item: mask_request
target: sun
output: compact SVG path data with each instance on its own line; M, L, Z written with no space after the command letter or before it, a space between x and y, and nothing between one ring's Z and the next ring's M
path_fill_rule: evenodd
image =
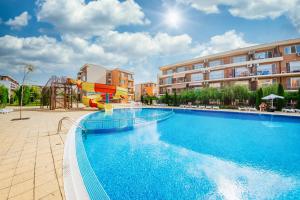
M182 19L181 13L176 9L169 9L166 13L164 18L166 19L164 20L166 25L173 28L178 28L180 26Z

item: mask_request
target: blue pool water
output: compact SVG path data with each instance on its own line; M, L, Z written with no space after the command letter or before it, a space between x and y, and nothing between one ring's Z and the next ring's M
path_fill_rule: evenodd
M244 114L202 111L185 111L175 110L175 114L162 121L149 123L126 130L107 133L103 132L95 134L89 133L86 138L82 140L90 164L98 180L106 192L110 199L211 199L300 199L300 118L266 115ZM124 109L114 111L113 115L106 115L100 111L88 116L85 120L90 120L130 118L140 118L151 115L159 115L170 111L155 109ZM93 185L87 183L92 178L84 180L86 185ZM94 197L98 198L94 191Z

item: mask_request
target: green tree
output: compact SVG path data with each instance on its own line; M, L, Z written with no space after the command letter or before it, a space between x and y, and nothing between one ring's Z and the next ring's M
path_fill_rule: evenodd
M249 91L248 100L250 106L255 106L256 102L256 92L254 91Z
M247 87L240 85L235 85L234 87L233 85L233 90L234 98L235 100L239 100L239 102L243 102L248 99L249 95L249 92Z
M0 85L0 107L5 106L8 102L8 90L4 85Z
M29 103L30 101L30 87L28 86L23 86L23 101L22 104L25 105ZM20 105L21 99L21 89L22 87L19 87L16 92L16 95L18 100L18 104Z
M173 104L174 106L178 106L178 99L176 91L174 91L173 100Z
M263 95L263 91L262 88L259 88L256 92L256 103L255 103L257 108L259 108L260 103L261 104Z
M30 89L30 95L31 93L30 97L30 101L33 102L39 101L41 97L41 88L36 86L32 86Z
M144 103L144 97L145 96L141 95L141 103Z
M284 106L284 99L277 99L277 110L280 111L281 111ZM280 96L284 96L282 97L286 96L284 94L284 89L282 85L283 84L279 84L277 88L277 94Z
M231 105L232 103L233 98L234 100L234 93L232 89L233 88L229 86L225 86L227 87L222 88L221 93L221 98L225 105Z
M296 108L299 109L300 109L300 87L298 91L297 103Z

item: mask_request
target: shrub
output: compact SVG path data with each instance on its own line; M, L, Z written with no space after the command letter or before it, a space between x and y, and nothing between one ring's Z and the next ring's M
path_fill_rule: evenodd
M5 106L8 102L8 90L4 85L0 85L0 107Z

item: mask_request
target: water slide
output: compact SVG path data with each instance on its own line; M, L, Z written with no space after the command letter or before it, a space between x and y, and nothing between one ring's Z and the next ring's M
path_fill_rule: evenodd
M112 111L113 108L111 104L109 104L109 100L112 99L122 99L126 98L128 94L128 90L125 88L120 87L116 86L97 83L81 82L83 81L79 80L68 79L69 83L76 84L78 88L85 92L94 93L96 94L85 96L82 97L82 103L87 106L91 107L95 107L101 109L105 109L105 111Z

